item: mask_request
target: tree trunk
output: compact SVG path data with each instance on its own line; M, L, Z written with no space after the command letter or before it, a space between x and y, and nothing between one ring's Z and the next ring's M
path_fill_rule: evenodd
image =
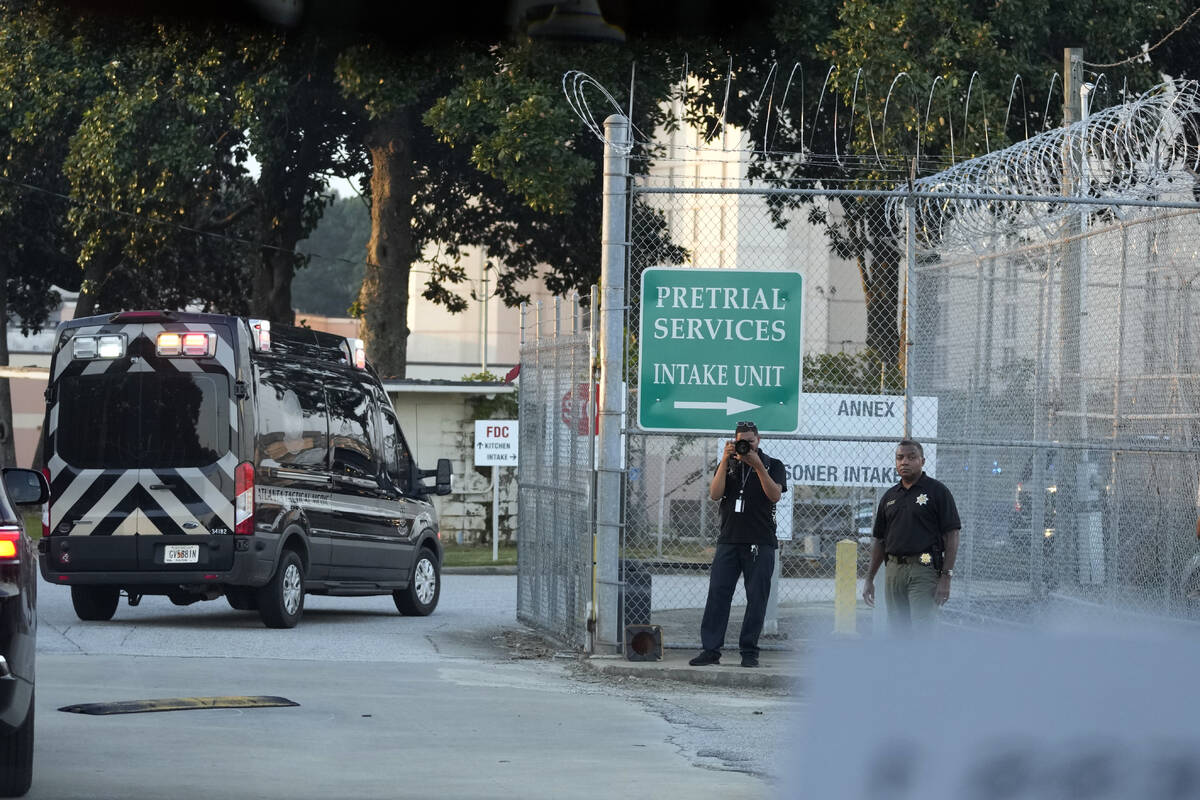
M358 303L365 323L364 337L368 355L378 372L383 376L403 378L406 372L408 327L407 320L410 268L416 258L411 225L413 193L413 165L409 140L412 134L413 116L408 111L375 122L366 140L372 163L371 189L372 197L371 219L372 230L367 249L367 263Z
M97 313L97 302L101 292L101 285L105 277L120 264L124 254L119 246L115 245L104 256L94 258L86 264L79 294L74 312L76 318L91 316Z
M260 262L253 278L251 308L252 316L288 325L294 324L295 316L292 304L291 284L300 261L295 252L297 244L306 234L304 226L305 206L313 189L311 179L313 173L321 168L320 155L314 134L308 136L303 128L290 128L286 134L292 147L281 150L294 155L263 164L257 184L260 237L265 246L260 249Z
M288 325L294 324L294 315L291 296L291 284L294 273L294 260L290 253L264 247L261 251L261 261L254 275L252 291L251 312L253 316ZM290 247L295 247L296 238Z

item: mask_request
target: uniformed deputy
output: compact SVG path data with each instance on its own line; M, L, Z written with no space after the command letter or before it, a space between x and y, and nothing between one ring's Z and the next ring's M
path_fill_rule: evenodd
M743 577L747 603L739 638L742 667L759 666L759 640L764 621L777 549L775 506L786 489L785 465L758 449L759 437L755 422L737 422L734 441L727 442L720 462L710 484L710 499L720 501L720 532L710 572L710 587L701 624L702 652L688 662L695 667L719 663L729 618L732 599L739 575ZM737 448L743 441L746 453L739 453Z
M889 624L893 629L907 630L917 625L929 630L935 619L936 609L948 600L958 546L961 523L953 497L947 486L923 473L924 462L923 449L918 442L906 439L898 443L895 455L896 470L902 480L884 494L878 507L873 530L874 541L869 568L863 587L863 599L873 607L875 595L873 580L885 558L888 566L885 586Z

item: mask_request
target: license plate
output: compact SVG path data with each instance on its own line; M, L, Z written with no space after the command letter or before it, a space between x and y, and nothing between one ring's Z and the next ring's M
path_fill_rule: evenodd
M175 563L197 563L199 556L199 545L194 544L192 545L168 545L164 547L164 563L170 564Z

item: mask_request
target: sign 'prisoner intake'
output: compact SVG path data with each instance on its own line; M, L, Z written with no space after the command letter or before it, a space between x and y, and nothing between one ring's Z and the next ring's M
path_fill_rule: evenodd
M649 430L726 432L740 419L753 419L762 433L792 433L798 430L802 373L802 339L803 277L796 272L653 267L643 272L639 345L639 427Z

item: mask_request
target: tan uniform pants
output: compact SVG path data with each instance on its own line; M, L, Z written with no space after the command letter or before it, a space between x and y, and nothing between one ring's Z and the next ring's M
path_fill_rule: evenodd
M904 632L915 629L930 633L936 621L937 607L934 597L939 577L933 566L916 563L900 564L889 558L886 564L886 576L885 587L889 627L895 632Z

